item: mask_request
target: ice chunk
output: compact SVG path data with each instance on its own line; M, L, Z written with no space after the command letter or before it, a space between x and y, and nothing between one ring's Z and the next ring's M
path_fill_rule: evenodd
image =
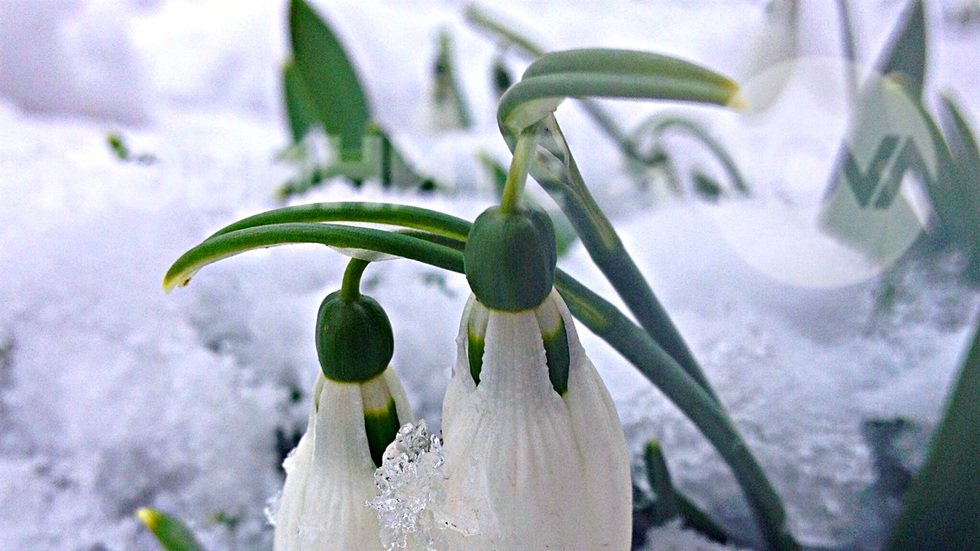
M375 480L379 493L377 498L365 504L378 512L380 527L380 539L386 551L397 549L423 549L427 551L436 551L439 540L438 530L441 526L434 513L444 498L442 482L447 478L442 469L444 461L441 438L436 435L428 435L425 420L421 420L416 424L406 423L398 432L395 439L385 451L382 466L376 471Z

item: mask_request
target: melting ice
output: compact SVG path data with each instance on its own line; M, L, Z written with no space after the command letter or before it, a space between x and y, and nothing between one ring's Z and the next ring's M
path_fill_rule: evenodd
M439 540L439 530L444 524L437 521L434 513L445 499L442 484L446 477L442 469L444 461L441 438L436 435L428 435L425 420L421 420L415 425L409 423L404 425L384 453L382 466L376 471L375 480L379 493L377 497L365 504L378 512L381 542L386 551L397 549L412 549L436 551Z

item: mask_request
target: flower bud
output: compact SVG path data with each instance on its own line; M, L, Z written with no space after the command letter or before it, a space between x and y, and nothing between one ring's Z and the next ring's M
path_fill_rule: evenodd
M629 456L619 416L601 378L580 343L569 309L556 291L536 308L517 313L487 309L472 297L466 307L457 340L458 359L443 402L444 501L438 512L448 527L443 548L458 551L494 549L508 551L549 549L626 551L631 547L632 497ZM479 350L474 354L473 343L479 342Z
M327 296L322 303L318 313L315 338L318 357L324 375L327 379L338 382L365 382L383 372L393 356L393 335L391 325L385 312L375 300L367 296L361 295L354 299L346 298L338 291Z
M525 208L515 212L502 212L499 207L493 207L483 212L475 221L468 237L464 252L464 267L467 279L472 290L481 303L492 309L513 312L533 309L542 303L552 290L557 258L554 227L548 214L542 210Z

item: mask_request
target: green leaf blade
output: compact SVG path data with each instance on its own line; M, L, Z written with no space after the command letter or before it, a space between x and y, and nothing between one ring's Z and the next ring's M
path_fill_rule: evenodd
M958 380L947 405L946 414L935 433L928 459L909 488L903 509L887 551L924 551L980 548L980 439L977 434L980 429L980 331L978 331L959 375Z
M289 126L294 143L299 143L310 129L317 123L316 111L305 82L294 61L290 60L283 67L283 91Z
M315 113L327 134L340 138L341 158L350 159L361 157L361 140L371 116L369 107L356 72L339 41L327 24L304 0L291 0L289 11L289 21L291 44L296 66L307 87Z

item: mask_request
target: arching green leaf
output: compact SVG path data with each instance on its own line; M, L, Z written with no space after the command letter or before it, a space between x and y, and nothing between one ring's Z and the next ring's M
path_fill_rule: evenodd
M306 85L316 116L323 125L327 134L339 138L342 159L355 159L360 156L362 136L370 117L370 110L356 73L338 39L323 19L303 0L291 0L289 11L290 38L296 67Z

